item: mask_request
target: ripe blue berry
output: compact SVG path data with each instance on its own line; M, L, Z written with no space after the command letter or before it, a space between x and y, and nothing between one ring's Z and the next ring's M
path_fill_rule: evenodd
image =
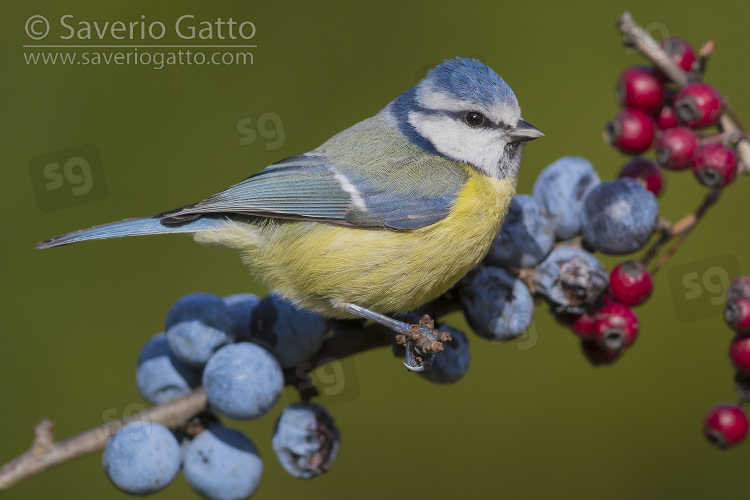
M262 346L275 355L282 368L292 368L307 360L319 350L329 329L328 321L323 316L299 309L274 294L266 297L254 308L251 317L251 330L252 342Z
M506 217L500 232L495 239L487 256L488 263L498 266L533 267L546 257L555 242L554 225L536 198L529 195L516 195L512 200Z
M464 314L475 333L490 340L507 341L521 336L530 326L533 318L534 306L533 298L528 288L524 282L509 275L504 269L493 267L484 267L474 274L462 289L461 298Z
M278 460L287 472L296 478L309 479L327 472L333 464L337 456L340 446L340 436L332 417L322 405L308 402L297 402L289 405L282 412L276 424L272 441L272 445Z
M204 430L186 446L183 461L183 472L188 483L203 496L211 500L237 500L249 498L258 488L263 470L263 462L253 442L240 431L218 425L214 425Z
M233 317L229 309L220 297L206 293L193 293L180 298L169 310L166 320L165 332L171 349L178 358L193 366L202 367L216 350L224 345L235 341L235 334L233 328Z
M257 296L251 293L241 293L228 296L223 299L225 304L231 312L233 320L233 331L235 332L237 341L250 341L251 337L250 327L252 310L257 306L261 299Z
M593 248L606 254L624 254L631 253L643 247L650 237L658 219L658 204L654 195L632 178L622 178L602 183L592 189L584 201L583 210L583 234L587 241Z
M184 363L177 359L170 348L166 337L162 332L151 338L143 347L138 358L136 373L136 381L139 392L145 399L154 404L159 404L187 394L191 389L201 384L201 374L199 370Z
M583 314L596 303L608 285L608 275L604 267L591 253L579 248L567 246L557 246L550 254L536 269L534 284L537 292L546 298L556 313L561 314Z
M536 180L532 189L532 195L537 200L554 223L555 235L560 239L569 239L581 233L581 215L583 200L593 187L600 183L598 175L591 163L583 157L567 156L559 159L545 167Z
M203 375L203 383L210 406L219 413L233 420L249 420L261 417L277 403L284 386L284 378L283 373L276 359L265 349L253 343L245 342L223 346L208 360Z
M146 495L154 493L164 488L171 483L179 471L181 458L180 447L175 437L170 430L159 424L148 422L133 422L122 427L110 437L104 450L102 461L105 472L114 485L124 492L134 495Z
M438 326L438 330L442 332L448 332L451 337L451 341L443 343L444 347L443 351L435 355L433 363L423 371L418 373L423 377L435 383L448 384L454 383L461 379L468 371L470 363L470 356L468 340L467 336L461 331L444 324Z

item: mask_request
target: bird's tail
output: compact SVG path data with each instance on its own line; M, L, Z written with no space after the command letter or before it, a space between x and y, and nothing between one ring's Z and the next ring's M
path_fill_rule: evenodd
M174 233L191 233L218 228L225 224L225 217L218 215L204 215L197 218L179 223L164 223L161 217L151 217L127 219L65 234L38 243L36 249L42 249L65 245L82 241L104 239L129 236Z

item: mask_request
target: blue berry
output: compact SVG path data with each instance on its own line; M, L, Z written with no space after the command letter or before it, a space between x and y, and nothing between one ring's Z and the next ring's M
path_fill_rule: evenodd
M211 500L237 500L249 498L258 488L263 470L263 462L253 442L240 431L218 425L214 425L206 429L191 441L185 450L183 462L183 474L190 485L203 496Z
M251 329L252 341L264 347L274 354L283 368L292 368L305 361L318 352L322 345L329 328L328 320L320 315L296 308L290 303L274 294L266 297L254 308L251 319Z
M277 403L284 386L284 375L276 359L265 349L253 343L244 342L223 346L208 360L203 375L203 384L210 406L219 413L233 420L249 420L261 417Z
M444 349L442 352L436 354L432 364L419 374L434 383L450 384L456 382L464 376L468 371L470 363L470 358L468 337L461 331L444 324L438 326L437 329L442 332L448 332L451 336L451 340L443 343Z
M241 293L224 297L224 302L227 306L232 314L235 334L237 341L250 341L251 337L250 327L252 311L257 306L261 299L257 296L251 293Z
M582 314L595 305L608 285L609 276L601 263L590 253L580 248L567 246L557 246L550 254L536 269L534 283L536 290L549 301L556 313L573 314Z
M291 404L284 409L276 424L272 441L273 448L280 463L288 473L297 478L308 479L327 472L335 461L340 445L339 433L331 416L322 405L308 402L297 402Z
M111 436L104 450L102 461L105 472L114 485L125 493L136 495L147 495L161 490L171 483L179 471L181 458L180 447L175 437L170 430L159 424L148 422L133 422L122 427Z
M555 241L555 228L553 222L546 214L540 203L533 197L529 195L517 195L512 199L509 210L499 234L495 239L487 256L487 262L496 266L532 267L539 263L551 250Z
M493 267L486 267L479 269L462 289L461 299L464 313L473 330L480 336L493 340L505 341L519 337L530 327L533 317L534 303L532 295L525 283L509 275L504 269Z
M580 234L582 227L581 216L583 201L587 195L600 181L598 175L590 162L584 158L575 156L565 156L548 165L537 178L532 189L532 194L542 206L552 219L554 223L556 236L560 239L568 239Z
M180 298L169 310L166 320L165 332L171 349L178 358L192 366L202 367L216 350L224 345L235 341L234 324L234 317L224 302L220 297L206 293L193 293Z
M658 203L655 196L633 178L621 178L602 183L591 190L584 201L583 216L583 234L587 242L596 250L606 254L617 255L631 253L642 248L649 239L658 220Z
M192 388L197 387L201 382L201 375L200 371L182 362L172 353L166 337L162 332L153 336L142 348L138 358L136 373L136 381L139 392L145 399L154 404L159 404L175 398L188 394Z

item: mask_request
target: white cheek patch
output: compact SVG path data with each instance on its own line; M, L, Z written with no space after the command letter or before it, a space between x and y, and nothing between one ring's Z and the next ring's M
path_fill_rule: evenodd
M440 153L452 159L473 165L492 177L499 178L499 162L502 157L506 143L502 131L490 129L472 128L447 116L426 115L418 112L410 112L408 116L409 122L421 135L429 140Z

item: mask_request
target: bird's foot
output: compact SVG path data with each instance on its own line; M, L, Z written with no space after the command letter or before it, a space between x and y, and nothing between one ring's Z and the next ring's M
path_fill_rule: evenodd
M434 322L429 315L424 315L417 324L406 323L389 317L354 304L332 300L328 302L335 308L360 317L372 320L390 329L396 333L395 338L396 343L405 347L406 357L404 364L408 370L419 372L432 364L435 355L443 350L443 342L450 341L450 334L446 332L440 332L434 329Z
M434 322L429 315L424 315L420 320L418 324L410 324L406 333L396 335L395 338L396 343L405 347L406 361L405 359L404 364L408 370L418 372L423 370L431 365L434 359L435 354L442 352L444 348L443 343L451 340L450 334L446 332L440 332L434 329Z

